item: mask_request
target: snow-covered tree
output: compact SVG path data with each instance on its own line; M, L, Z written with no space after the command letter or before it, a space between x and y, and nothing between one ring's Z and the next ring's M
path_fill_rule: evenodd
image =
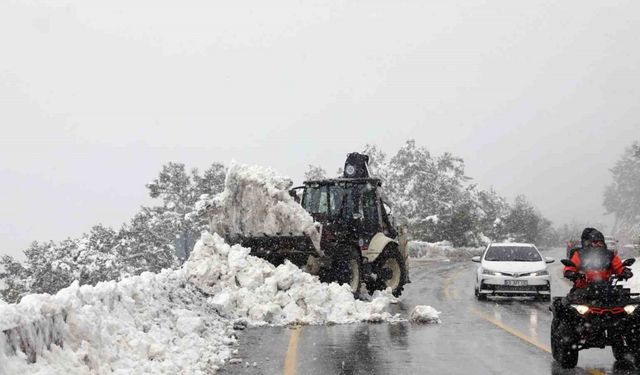
M606 188L604 196L604 205L608 213L613 214L615 218L614 232L619 232L622 236L640 243L640 143L634 142L631 146L627 148L611 170L613 175L611 181L613 182Z
M325 179L326 177L326 170L323 168L319 166L312 165L308 165L308 169L307 170L304 174L304 179L305 181L312 180L318 180Z
M541 219L534 208L523 195L516 196L516 198L509 215L507 218L507 227L506 227L508 235L511 239L521 242L535 242L539 234L539 224Z
M198 170L194 168L189 174L184 164L180 163L169 163L164 165L157 178L147 185L151 197L161 199L164 205L153 208L157 219L164 222L159 226L165 229L170 228L168 232L172 237L177 256L184 260L188 258L193 247L202 230L206 228L207 223L205 218L196 211L196 203L203 194L214 195L222 191L224 184L226 169L223 165L215 163L200 176Z
M552 222L544 217L539 213L540 219L538 225L538 231L535 243L542 246L557 246L563 244L563 239L560 237L559 230L552 225Z
M172 220L165 217L172 216L171 212L156 208L142 207L130 222L124 225L119 233L118 238L117 250L122 260L122 272L135 275L145 271L158 272L164 268L171 268L176 265L177 261L174 245L175 241L175 228L172 224Z
M387 155L375 145L366 144L362 153L369 156L369 169L372 176L380 178L384 181L386 180L386 175L388 171L387 165Z
M77 269L77 278L81 284L86 284L95 285L97 282L118 279L121 273L122 268L121 259L117 251L118 233L112 229L101 225L97 225L92 228L88 234L83 234L80 239L73 241L75 244L75 253L69 254L73 257L71 262L67 262Z
M382 178L387 199L392 206L399 223L407 225L413 238L429 241L449 240L457 246L464 245L478 246L489 240L497 241L509 239L508 220L522 217L524 206L516 204L515 212L504 197L498 195L494 190L480 191L465 174L464 160L449 153L434 157L426 148L418 146L414 140L409 140L390 158L374 145L366 145L362 152L370 156L370 166L374 175ZM511 224L511 231L520 226L514 233L523 238L537 239L543 232L545 240L557 235L540 213L533 209L525 219L536 221L539 225L530 225L522 227L522 221ZM525 198L521 197L517 202L522 203Z
M28 276L26 282L29 287L29 293L53 293L71 284L72 280L79 279L79 274L77 265L74 260L78 254L78 243L70 238L59 243L51 241L44 243L34 242L24 253L26 257L26 268L28 271Z
M11 303L18 301L21 297L29 292L29 287L26 282L27 278L27 271L21 263L17 261L11 256L6 255L0 258L0 279L4 285L0 290L0 295L4 301Z
M490 239L495 241L499 241L505 239L506 233L506 221L510 211L510 206L507 200L495 192L492 187L489 191L481 191L477 194L480 213L478 219L479 220L478 225L479 231Z
M386 187L390 202L394 205L398 218L407 225L413 237L429 241L438 241L446 239L453 240L450 236L456 234L456 240L463 238L465 233L474 230L474 219L476 204L471 196L471 191L467 187L467 178L464 174L464 164L462 159L446 153L434 159L426 148L417 146L414 140L409 140L389 161L383 169L382 175L386 177Z

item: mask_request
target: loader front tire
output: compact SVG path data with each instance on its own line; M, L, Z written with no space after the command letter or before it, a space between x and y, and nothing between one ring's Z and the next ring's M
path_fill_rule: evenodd
M355 297L359 296L362 280L362 260L359 253L356 249L345 251L345 252L334 260L332 267L335 281L341 284L346 284L350 286Z
M399 297L403 290L406 279L406 275L407 271L404 259L398 249L394 246L388 246L375 261L374 273L376 274L376 282L372 289L377 290L382 290L390 288L392 293L395 297Z

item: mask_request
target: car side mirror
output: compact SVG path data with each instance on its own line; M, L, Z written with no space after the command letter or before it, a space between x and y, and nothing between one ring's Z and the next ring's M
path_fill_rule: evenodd
M562 259L561 262L564 265L570 267L576 267L576 266L571 260L567 259Z
M545 257L545 261L547 264L554 263L555 261L555 259L550 257Z
M475 256L471 258L472 261L478 263L482 262L481 261L481 257L479 256Z
M634 264L635 262L635 258L631 258L624 260L622 263L623 266L628 267Z

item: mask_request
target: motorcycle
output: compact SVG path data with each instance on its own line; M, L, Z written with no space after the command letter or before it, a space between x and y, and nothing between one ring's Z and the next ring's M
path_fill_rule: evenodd
M621 277L613 275L608 281L593 283L584 289L572 291L565 297L554 297L550 309L554 315L551 326L551 346L553 358L564 368L572 368L576 366L578 361L578 352L583 349L612 347L613 355L617 361L628 361L640 363L640 301L640 293L631 293L629 289L617 284ZM635 258L624 260L623 264L626 268L634 263ZM560 260L566 266L576 267L574 263L567 259ZM583 278L585 273L579 273Z

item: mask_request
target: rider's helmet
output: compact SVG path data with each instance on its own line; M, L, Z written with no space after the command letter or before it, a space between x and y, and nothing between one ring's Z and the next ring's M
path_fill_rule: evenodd
M604 246L597 246L606 248L606 244L604 240L604 235L599 231L597 229L588 227L583 230L581 237L582 247L584 248L588 247L592 247L592 243L596 241L602 242Z

